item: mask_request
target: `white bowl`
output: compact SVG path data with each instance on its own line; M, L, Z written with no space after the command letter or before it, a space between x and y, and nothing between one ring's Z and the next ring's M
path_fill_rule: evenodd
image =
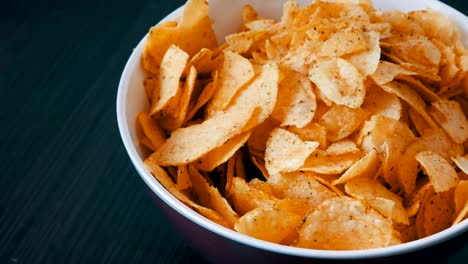
M143 156L139 149L135 128L137 113L149 108L142 83L144 76L140 64L140 57L144 47L147 35L145 36L136 47L127 62L119 83L117 99L117 115L120 132L123 142L130 158L141 177L156 196L159 203L174 225L190 244L202 255L213 261L227 263L239 263L243 261L251 262L254 258L256 263L300 262L312 259L318 260L373 259L385 258L419 250L445 241L463 233L468 230L468 220L431 236L411 242L384 248L348 251L320 250L297 248L270 243L246 236L213 223L186 206L170 194L143 166ZM240 0L236 1L210 0L210 15L214 22L214 29L219 41L223 41L225 35L235 32L239 25L241 8L248 3L252 5L262 17L278 19L282 12L282 7L285 0L272 1L260 0ZM464 38L464 42L468 47L468 18L454 9L438 1L432 0L373 0L377 8L385 10L398 9L407 11L431 8L449 16L460 29ZM184 7L180 7L159 22L177 19L181 14ZM311 1L299 0L300 5L304 5Z

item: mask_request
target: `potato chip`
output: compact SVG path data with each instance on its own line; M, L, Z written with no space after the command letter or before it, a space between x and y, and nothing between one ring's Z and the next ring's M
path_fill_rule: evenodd
M241 31L245 31L246 29L246 24L255 20L259 19L259 17L257 13L253 7L251 5L247 4L242 8L241 16L242 14L242 20Z
M437 126L430 116L427 113L425 109L425 103L420 96L416 92L406 85L401 83L396 82L392 82L381 86L385 91L394 94L406 102L418 112L425 120L431 127L436 128Z
M265 157L264 156L263 154L266 148L266 143L270 135L271 131L279 125L277 121L275 119L269 118L253 129L251 136L250 136L247 144L250 152L261 153L261 158Z
M222 197L217 188L209 184L203 175L200 174L193 166L189 165L189 172L192 184L193 189L197 196L200 201L201 205L211 208L218 212L228 223L230 227L234 226L239 218L238 214L232 209L230 205L224 197Z
M435 120L436 120L452 139L456 144L462 144L468 137L468 122L458 102L451 100L441 100L432 103L432 108L430 109L430 113Z
M373 178L378 168L379 162L377 152L374 150L368 152L365 156L355 163L337 180L333 181L333 185L336 185L344 183L354 178L359 177Z
M271 116L276 119L284 126L294 126L301 128L310 123L314 116L317 107L316 98L312 90L310 81L304 76L295 72L291 71L286 73L285 78L280 83L278 89L278 94L277 103Z
M142 57L142 62L144 69L154 74L159 74L159 66L166 52L171 45L175 45L179 47L191 56L195 55L200 49L205 48L212 49L216 47L217 43L216 37L211 26L212 22L208 15L208 3L202 0L187 0L181 20L175 27L172 23L168 25L158 25L152 28L149 32L145 48Z
M320 150L316 150L309 158L307 158L301 170L306 171L310 171L321 174L339 174L343 172L352 166L355 162L361 158L361 152L355 153L356 152L347 153L339 155L330 155L325 151Z
M353 30L351 31L340 31L333 34L325 41L322 44L319 51L319 56L330 57L340 57L344 55L361 51L367 49L366 38L364 34L361 30Z
M177 170L176 187L179 191L183 191L188 189L192 187L192 183L190 177L189 171L187 166L185 165L181 166L179 166Z
M219 111L225 110L238 90L245 84L251 80L254 76L252 64L245 58L236 53L228 51L224 51L224 60L220 70L219 71L219 78L218 85L214 93L207 106L208 117Z
M378 86L375 85L370 87L367 90L366 96L362 106L362 108L368 111L372 115L383 115L400 121L402 114L402 106L400 101L398 97L393 94L388 93L384 91Z
M238 108L231 108L231 109L201 123L184 128L180 128L172 132L171 136L153 155L160 165L166 166L171 165L180 165L189 163L196 160L210 151L224 144L228 139L245 131L244 127L252 117L255 109L244 108L239 110ZM193 148L193 142L200 142L197 148ZM225 120L231 120L232 123L226 123Z
M452 159L459 169L463 171L466 174L468 174L468 155L464 155L466 156L461 156L454 158L453 156Z
M202 48L199 52L192 57L189 63L191 65L196 69L198 73L209 73L214 72L217 68L219 63L220 57L221 56L217 56L216 52L212 50L204 48Z
M442 130L438 129L427 129L421 138L407 146L399 160L398 169L398 178L403 188L407 194L411 193L415 187L418 168L418 163L415 158L418 153L424 151L431 151L436 153L447 159L454 157L460 156L463 151L462 147L452 142Z
M397 79L406 83L411 87L415 89L422 97L424 99L427 101L432 102L439 101L441 98L433 91L427 86L420 81L416 79L412 76L404 75L398 75Z
M198 97L197 100L190 109L187 115L186 116L186 120L184 121L187 121L193 118L198 111L210 100L218 86L219 73L216 70L213 75L213 78L211 82L206 85L203 89L201 93Z
M357 147L355 142L351 140L346 139L341 141L340 141L330 144L326 150L327 154L333 156L351 153L359 153L361 150Z
M434 234L447 228L451 226L454 212L453 190L449 191L436 193L431 187L425 193L421 207L418 211L416 218L416 227L419 238L422 238Z
M396 76L407 75L412 75L417 74L404 68L397 64L385 61L380 61L377 68L375 72L371 75L370 76L375 83L379 85L383 85L388 83L392 81L398 77Z
M309 123L305 127L299 128L295 126L291 126L287 127L287 130L293 133L298 135L303 141L314 141L319 142L319 148L326 148L327 146L326 129L322 126L317 123L313 122Z
M205 217L225 227L230 228L229 224L220 214L213 210L209 208L198 205L177 189L174 183L165 170L160 167L151 156L144 161L144 165L151 173L164 187L167 190L175 197L180 201L192 208Z
M295 231L296 226L302 221L302 217L298 215L285 210L283 210L273 207L259 207L242 216L233 228L238 232L255 238L275 243L279 243L284 239L288 237L291 233Z
M420 163L423 169L428 176L434 188L435 192L443 192L448 190L454 187L458 184L458 178L455 169L451 166L449 162L440 155L436 153L429 151L419 152L416 156L416 160Z
M321 249L349 250L375 248L387 246L392 238L392 224L390 220L385 218L376 211L368 207L360 201L347 197L337 197L328 200L319 205L315 211L308 215L305 222L300 229L298 243L295 245L299 247Z
M251 49L254 44L265 37L267 32L266 30L256 30L254 31L246 31L229 35L225 37L225 40L228 46L227 45L227 50L241 54L245 53Z
M150 104L152 103L153 95L154 90L158 89L157 78L155 77L147 77L149 78L145 78L143 82L143 85L145 89L146 98L147 97Z
M371 75L377 70L379 63L381 55L380 41L380 37L379 33L370 31L363 34L364 39L366 40L368 49L367 50L345 56L348 61L355 66L364 77Z
M368 116L368 112L360 108L352 108L342 105L334 105L323 115L319 121L319 124L326 128L327 132L327 139L331 141L335 141L340 140L348 136L354 132Z
M170 137L153 155L161 166L186 164L199 158L208 152L220 146L230 138L252 128L244 126L253 126L265 120L272 111L274 106L277 92L277 67L273 64L266 64L260 76L236 98L234 105L225 111L201 123L188 127L175 130ZM193 148L192 143L197 142L201 143L197 148ZM258 114L253 114L257 108L261 109ZM247 124L252 117L253 119L253 124ZM230 123L224 122L230 119Z
M294 172L290 173L275 174L270 176L267 181L271 187L274 195L281 199L287 198L294 199L302 199L307 201L312 206L316 206L329 199L337 196L336 193L319 183L310 173Z
M259 207L270 207L274 205L277 199L273 196L260 190L253 187L245 182L245 180L235 176L232 180L232 186L230 189L229 196L235 209L241 216Z
M466 201L464 206L460 212L456 215L455 220L454 220L452 225L455 225L459 223L465 219L467 219L466 218L468 214L468 201Z
M399 223L409 224L408 216L404 207L403 208L402 200L399 196L390 191L377 181L371 178L365 177L358 177L350 180L346 182L345 189L346 193L358 199L362 199L385 216L390 217ZM376 198L382 198L386 200L381 200ZM387 200L392 202L391 203L387 202ZM388 205L391 208L387 208Z
M160 111L168 104L171 99L175 97L179 89L179 80L185 68L189 55L175 45L171 45L168 49L163 58L162 58L159 75L159 89L154 90L153 96L152 98L153 104L151 108L150 115L154 115ZM159 94L155 93L159 91Z
M211 171L220 165L224 163L233 156L236 151L243 146L248 139L251 133L252 132L248 131L240 134L232 138L227 141L222 145L214 149L206 154L195 162L194 166L199 170L204 171Z
M363 103L366 91L364 85L364 78L352 64L343 59L337 58L330 58L332 59L322 60L313 65L310 70L308 76L311 81L317 85L318 89L330 100L339 105L344 105L353 108L357 108Z
M423 135L423 134L426 129L430 129L430 126L424 119L414 108L410 108L408 112L408 115L412 124L412 126L414 129L420 136Z
M166 137L164 133L155 120L154 120L145 113L144 112L140 112L137 117L140 124L142 128L144 133L151 143L151 145L154 149L155 150L161 146L165 141Z
M186 79L185 85L181 86L176 96L178 100L176 108L172 110L172 114L161 117L160 121L161 127L168 131L173 131L183 125L186 119L190 102L195 86L196 79L197 75L196 69L191 65L188 75Z
M265 154L266 167L270 175L280 172L289 172L297 170L301 167L308 156L318 147L319 143L314 141L302 141L297 135L280 128L276 128L271 133L267 143Z

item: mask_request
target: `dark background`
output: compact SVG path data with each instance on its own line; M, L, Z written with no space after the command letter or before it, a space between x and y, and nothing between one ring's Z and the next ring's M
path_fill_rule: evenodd
M115 105L118 82L125 63L133 49L151 26L184 2L155 0L108 1L98 0L69 1L49 0L34 1L0 0L0 263L198 263L203 260L179 237L151 197L128 158L121 142L116 122ZM459 263L468 260L468 236L465 234L450 242L405 258L435 260L441 263ZM446 2L468 15L468 4L463 0Z

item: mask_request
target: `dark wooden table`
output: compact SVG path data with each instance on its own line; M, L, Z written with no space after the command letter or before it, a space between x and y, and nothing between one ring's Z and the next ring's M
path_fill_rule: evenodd
M143 0L121 1L88 0L78 1L48 0L29 1L19 0L0 0L0 263L199 263L204 261L175 232L166 218L156 205L129 160L121 142L116 123L115 104L118 81L128 56L149 27L184 1ZM468 260L468 238L466 234L449 242L417 254L417 258L437 260L441 263L458 263ZM447 2L468 15L468 4L463 0ZM416 258L412 255L406 259Z

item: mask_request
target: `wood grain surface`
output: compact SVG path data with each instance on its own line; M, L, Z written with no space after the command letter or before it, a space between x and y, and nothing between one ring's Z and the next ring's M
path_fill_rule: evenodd
M0 0L0 263L203 263L203 259L194 252L175 231L162 212L156 205L132 165L121 143L116 121L115 105L118 82L125 63L133 48L152 25L183 3L183 1L143 0L122 1L87 0L79 1L41 0L35 1L13 0ZM440 263L458 263L468 260L468 238L466 234L439 246L412 255L402 256L408 260L434 260ZM467 15L468 1L445 1Z

